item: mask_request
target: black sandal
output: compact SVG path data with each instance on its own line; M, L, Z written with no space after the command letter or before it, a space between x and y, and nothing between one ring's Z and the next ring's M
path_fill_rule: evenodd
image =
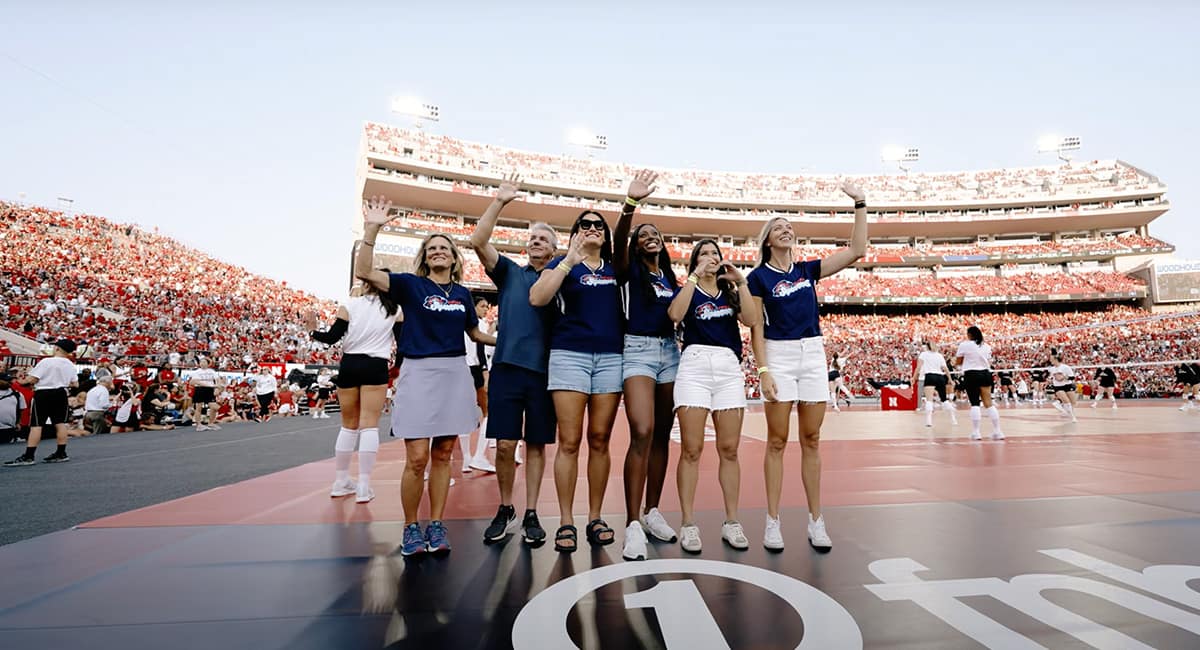
M602 546L612 544L615 538L615 531L607 525L605 521L601 519L596 519L589 522L586 529L586 535L589 542L594 545ZM603 539L600 537L606 533L608 534L608 539Z
M558 528L556 532L555 543L555 550L561 553L570 553L576 551L578 545L577 536L577 528L573 525L563 525ZM564 545L563 542L568 540L572 542L571 546Z

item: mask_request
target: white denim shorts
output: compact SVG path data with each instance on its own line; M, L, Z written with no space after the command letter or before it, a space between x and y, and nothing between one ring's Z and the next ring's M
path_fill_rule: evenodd
M702 345L690 345L682 352L676 376L673 395L676 409L687 407L695 407L715 411L746 407L745 378L740 362L734 352L727 347Z
M777 402L827 402L829 398L829 383L823 337L819 336L794 340L766 340L767 365L777 387Z

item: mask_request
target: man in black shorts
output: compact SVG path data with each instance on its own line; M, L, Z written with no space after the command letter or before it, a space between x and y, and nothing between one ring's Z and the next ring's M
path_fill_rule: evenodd
M194 388L192 399L195 411L196 431L220 430L220 426L216 424L215 411L216 392L219 376L211 367L210 360L206 357L200 360L198 369L192 372L189 379Z
M43 459L46 463L59 463L70 461L66 451L69 413L68 394L70 387L77 385L78 375L75 365L71 358L76 348L75 343L67 338L56 341L53 356L43 359L20 380L24 385L33 385L35 389L31 412L31 425L25 453L15 459L4 463L4 467L13 467L33 465L35 461L35 451L42 438L42 428L48 424L55 430L58 450Z

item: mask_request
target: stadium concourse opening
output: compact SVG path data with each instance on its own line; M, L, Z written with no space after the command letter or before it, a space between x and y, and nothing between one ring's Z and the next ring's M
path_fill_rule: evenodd
M369 427L323 417L335 380L319 368L350 368L332 334L338 305L247 272L152 231L21 203L3 203L3 355L14 395L0 382L0 412L19 452L30 421L21 401L40 358L69 338L79 376L66 419L70 451L50 463L10 461L0 476L7 514L0 529L0 637L6 647L454 648L1031 647L1195 647L1199 642L1200 452L1195 391L1200 382L1200 314L1180 275L1193 267L1167 262L1175 248L1149 231L1169 206L1160 178L1116 158L1028 168L845 177L659 169L657 192L633 197L634 165L523 151L369 122L361 133L356 189L381 227L352 214L356 254L371 263L354 273L372 284L410 281L375 270L412 271L427 236L461 256L462 284L491 303L475 305L484 333L504 327L490 251L511 261L510 274L531 262L531 231L567 247L569 228L600 234L630 207L661 236L664 273L689 279L693 247L710 238L734 281L760 261L759 231L768 220L788 219L794 261L825 259L848 247L863 213L871 231L862 256L833 276L803 278L821 309L818 389L832 391L820 431L821 528L806 497L802 444L787 444L777 519L764 477L772 449L759 364L748 328L729 329L731 379L748 401L736 456L745 549L729 531L715 431L705 431L691 522L685 522L677 482L684 432L671 431L659 510L680 541L649 541L644 560L625 560L625 454L633 438L623 407L617 414L601 518L616 525L614 545L581 542L576 553L554 552L559 507L553 471L543 477L537 502L526 504L525 463L515 476L516 508L536 508L550 539L540 547L505 528L487 545L483 534L498 518L497 455L477 433L453 450L440 539L412 540L400 492L407 473L427 460L388 435L387 416L369 453L371 492L349 478L346 461ZM936 413L916 364L923 350L949 362L945 405ZM516 173L524 182L478 254L469 240ZM982 439L974 373L994 373L993 437ZM970 325L985 331L992 363L984 370L957 361ZM468 313L462 288L439 286L431 297L439 312ZM571 504L577 516L589 509L587 472L579 472ZM437 400L470 372L465 362L453 382L422 387L422 401ZM691 523L705 546L686 552L681 524ZM217 419L191 404L210 390ZM543 463L553 469L562 447L549 445ZM78 260L107 260L103 274ZM598 447L580 445L584 464Z

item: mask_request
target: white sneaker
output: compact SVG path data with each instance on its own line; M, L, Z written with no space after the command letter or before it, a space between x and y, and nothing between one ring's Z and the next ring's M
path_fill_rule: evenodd
M375 494L369 486L363 485L359 485L356 491L356 503L362 504L369 502L375 498Z
M1005 436L1002 431L994 431L991 436L993 440L1004 440Z
M647 556L647 539L644 531L638 521L633 521L628 525L626 529L622 555L623 559L630 561L636 561L645 560Z
M206 425L201 424L197 424L194 430L197 432L208 431L209 429L210 428Z
M698 527L694 525L686 525L681 527L680 532L680 544L683 550L692 553L700 553L702 549L702 544Z
M1092 400L1091 408L1095 409L1096 408L1098 407L1098 400Z
M318 419L321 417L320 416L319 412L315 411L313 411L312 415L312 419Z
M978 441L982 440L982 437L979 431L973 431L971 435L971 440Z
M808 528L808 535L811 547L820 552L828 552L832 547L832 543L827 533L824 521L823 516L813 520L810 513Z
M214 424L207 425L209 430L220 430L223 428L218 425Z
M330 419L330 416L325 412L321 412L320 417L320 419Z
M770 550L782 550L784 547L784 542L781 530L781 522L779 518L773 518L767 515L763 543L764 547Z
M466 471L473 469L489 473L496 473L496 466L485 458L480 459L475 459L470 462Z
M743 550L747 549L749 545L748 540L745 535L743 528L739 522L734 521L722 523L722 539L734 549Z
M651 508L649 512L644 515L641 523L649 534L659 540L668 543L675 543L676 539L676 532L670 526L666 520L657 508Z
M330 498L338 498L352 495L356 493L357 487L355 482L348 478L344 480L335 480L332 486L330 494Z

